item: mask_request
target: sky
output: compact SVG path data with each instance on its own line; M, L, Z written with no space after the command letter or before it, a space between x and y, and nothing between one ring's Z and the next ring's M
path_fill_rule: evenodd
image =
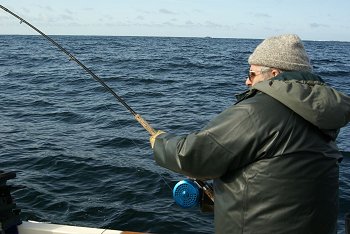
M0 4L22 17L48 35L97 35L120 36L156 36L189 37L242 38L248 38L263 39L270 36L288 33L298 34L304 40L321 40L350 41L350 0L216 0L84 0L0 0ZM0 34L35 34L37 33L6 12L0 9Z

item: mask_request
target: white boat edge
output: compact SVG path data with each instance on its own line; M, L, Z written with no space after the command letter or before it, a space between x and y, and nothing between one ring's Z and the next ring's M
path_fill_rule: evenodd
M22 224L21 224L17 226L18 230L18 234L132 234L141 233L139 232L133 232L114 230L108 229L104 229L85 227L66 225L55 224L38 222L34 221L22 221Z

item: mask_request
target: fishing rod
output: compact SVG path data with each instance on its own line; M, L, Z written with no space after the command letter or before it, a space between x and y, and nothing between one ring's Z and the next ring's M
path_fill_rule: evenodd
M214 196L212 187L203 181L196 179L189 180L185 180L181 181L174 187L173 191L173 195L176 202L181 206L185 208L192 207L199 203L203 207L209 204L210 209L212 208L214 201ZM148 132L152 136L156 135L157 131L144 119L136 112L118 95L100 78L95 74L88 68L83 64L74 56L55 41L24 19L3 6L0 4L0 8L7 12L16 18L20 20L20 23L24 23L46 38L49 41L57 47L69 57L69 59L75 62L87 72L118 100L134 117ZM185 204L184 206L181 204Z
M20 20L20 23L24 23L46 38L48 40L57 47L69 57L69 60L71 60L75 62L80 66L87 72L97 81L109 92L131 113L135 118L149 133L152 136L156 134L156 130L144 119L137 113L118 95L100 78L95 74L88 68L83 64L74 56L65 49L55 41L27 21L22 18L8 9L1 5L0 4L0 8L7 12L15 17Z

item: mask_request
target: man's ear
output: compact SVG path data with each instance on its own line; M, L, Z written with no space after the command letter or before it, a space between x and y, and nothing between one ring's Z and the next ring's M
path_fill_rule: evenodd
M272 72L271 72L274 77L275 77L281 73L278 69L272 69Z

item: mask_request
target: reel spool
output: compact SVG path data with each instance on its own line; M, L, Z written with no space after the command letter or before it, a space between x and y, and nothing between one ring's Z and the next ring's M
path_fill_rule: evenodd
M189 179L185 179L185 180L180 181L174 186L173 191L173 197L175 201L180 207L185 208L191 208L199 204L202 194L202 189L193 181Z

